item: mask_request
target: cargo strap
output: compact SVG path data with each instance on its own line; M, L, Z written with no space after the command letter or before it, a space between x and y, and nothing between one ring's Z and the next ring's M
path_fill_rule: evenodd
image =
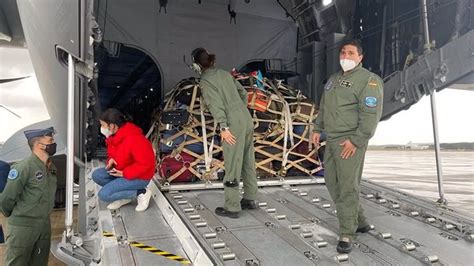
M249 91L255 91L254 85L256 79L264 85L265 90L258 90L263 100L268 102L259 105L263 108L266 104L267 110L261 115L253 114L254 126L258 127L264 124L266 131L254 133L254 143L256 155L260 157L256 162L257 169L273 176L285 176L290 169L296 169L308 175L312 175L322 169L321 164L317 155L318 150L313 148L311 137L313 126L312 124L317 115L317 108L303 94L278 80L272 80L245 75L241 75L236 78ZM183 163L183 167L171 176L166 178L165 182L170 182L186 171L190 171L193 175L202 180L208 180L217 179L216 171L225 169L223 160L216 159L216 155L223 151L222 145L216 145L215 138L217 124L205 106L204 100L199 95L200 88L197 80L183 80L166 96L165 110L173 110L179 107L175 98L185 89L188 95L192 93L191 101L188 107L190 118L189 122L181 128L179 132L170 137L160 140L160 132L166 129L155 116L155 126L151 138L159 149L158 141L163 144L174 142L178 139L185 139L172 151L171 156L180 161L180 154L185 153L195 158L190 162ZM203 143L204 154L197 154L187 148L189 144ZM248 97L249 107L253 109L252 102L256 104L257 96ZM304 126L304 132L293 133L295 126ZM281 164L282 166L279 172L275 171L271 163ZM295 150L298 145L309 145L301 150ZM202 133L198 134L198 127Z
M204 104L201 104L205 101L201 98L200 113L201 116L202 134L204 153L205 170L205 174L204 179L209 180L210 180L212 176L211 171L211 163L213 158L212 153L214 147L215 131L216 133L217 123L215 119L213 119L214 123L212 139L209 147L208 149L207 140L207 136L206 123L204 113Z

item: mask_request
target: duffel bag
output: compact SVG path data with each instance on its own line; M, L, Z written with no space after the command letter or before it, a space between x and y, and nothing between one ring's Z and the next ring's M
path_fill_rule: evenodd
M188 106L190 106L193 100L194 89L195 90L197 90L195 99L200 97L201 95L199 87L199 83L193 78L194 79L190 79L186 80L179 84L180 89L176 96L175 95L175 100L179 101L179 102Z
M174 129L170 130L165 130L161 132L160 151L162 153L170 153L185 141L193 140L193 138L189 136L184 134L179 136L172 140L170 138L179 132L178 129ZM198 141L198 142L185 145L184 148L185 148L199 155L204 154L204 146L202 141ZM214 137L214 145L220 145L220 139L217 134ZM197 135L200 136L202 135L200 128L197 128ZM207 144L210 144L209 139Z
M183 168L188 168L193 161L195 161L193 157L185 153L181 153L175 157L168 155L163 157L159 165L159 173L162 178L167 179L174 175ZM186 170L174 179L170 182L189 182L193 179L193 175L190 170Z
M185 140L185 136L184 134L172 139L170 138L179 132L178 129L173 129L171 130L167 130L160 132L160 152L163 153L169 153L171 152L176 148Z
M183 125L187 123L189 118L189 114L187 110L179 109L177 110L165 111L161 112L160 117L160 122L163 124L167 125L178 126Z
M251 110L251 114L252 112L254 115L254 132L259 133L263 133L268 131L272 123L268 121L270 121L272 120L272 115L268 113L260 112L255 110ZM261 121L262 120L269 120L267 121Z

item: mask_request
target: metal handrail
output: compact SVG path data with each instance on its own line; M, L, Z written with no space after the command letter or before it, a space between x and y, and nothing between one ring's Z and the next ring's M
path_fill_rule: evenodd
M437 202L443 204L447 204L447 201L444 196L444 186L442 170L442 165L440 151L440 146L438 132L437 114L436 103L436 91L430 89L430 94L432 117L432 121L434 141L437 171L439 198ZM422 10L423 28L425 43L425 53L430 53L431 49L429 34L428 19L427 5L426 0L420 0L420 4L422 5Z
M66 236L67 238L71 238L73 234L72 226L73 224L73 191L74 169L74 124L75 110L74 106L75 86L75 63L73 58L70 53L68 56L68 94L67 105L68 103L67 112L67 148L66 153L67 157L66 166L66 212L65 216Z

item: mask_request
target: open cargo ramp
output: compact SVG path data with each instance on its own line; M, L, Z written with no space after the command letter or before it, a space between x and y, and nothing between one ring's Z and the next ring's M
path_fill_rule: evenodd
M170 191L160 191L156 182L151 185L154 195L148 211L141 213L134 212L134 204L126 205L118 211L109 212L104 204L99 204L101 230L111 233L113 237L102 237L103 249L102 262L108 265L157 265L180 265L181 263L129 245L134 241L189 259L193 265L409 265L445 264L464 265L474 261L472 231L474 223L472 218L448 209L438 208L429 202L363 180L361 191L361 203L370 222L375 226L368 234L357 234L353 251L348 255L336 253L338 223L334 205L325 187L320 184L304 184L310 181L303 179L290 181L296 185L275 186L278 182L274 181L271 186L260 187L258 195L259 209L243 211L239 220L214 215L214 209L222 205L224 196L219 184L213 183L212 188L204 189L205 184L195 184L193 188L185 185L172 185Z

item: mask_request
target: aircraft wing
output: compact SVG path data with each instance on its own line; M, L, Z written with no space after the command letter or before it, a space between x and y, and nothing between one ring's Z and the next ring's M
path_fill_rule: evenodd
M0 79L0 84L9 83L7 82L12 82L20 80L31 77L29 76L23 76L25 77L10 78L4 79Z

